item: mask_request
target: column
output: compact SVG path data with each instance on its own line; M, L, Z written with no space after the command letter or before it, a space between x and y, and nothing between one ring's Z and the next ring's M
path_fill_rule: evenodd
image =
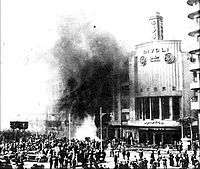
M155 145L155 133L153 131L153 145Z
M145 132L146 138L146 142L149 141L148 134L149 133Z
M161 134L161 140L162 146L164 141L163 131Z
M162 100L160 96L159 99L159 119L162 120Z
M115 138L118 138L118 130L119 129L115 128Z
M199 85L200 81L200 72L198 70L197 72L197 82Z
M117 102L118 110L118 121L119 125L121 125L121 121L122 123L121 118L122 114L121 109L121 92L119 91L117 95L117 100L118 104Z
M142 97L140 101L142 102L140 102L141 104L141 108L142 120L144 120L144 114L143 109L144 103Z
M152 116L151 105L151 98L149 98L149 104L150 116L150 120L152 120Z
M173 101L172 97L169 97L169 115L170 113L169 119L172 120L173 120L173 112L172 101Z
M136 114L135 109L135 98L130 98L130 110L129 108L130 112L129 115L130 113L130 121L132 121L132 122L136 120L136 116L135 112Z

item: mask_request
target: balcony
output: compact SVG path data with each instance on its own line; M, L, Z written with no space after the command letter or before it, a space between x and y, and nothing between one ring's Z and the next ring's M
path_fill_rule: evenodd
M200 64L199 60L195 60L195 62L190 63L190 71L195 71L200 70Z
M199 100L195 101L192 101L191 104L191 110L199 110L200 108L200 104Z
M191 12L188 16L188 18L192 19L199 18L200 16L200 10L196 11L192 13Z
M200 89L200 82L192 82L190 85L190 89L193 90L195 90Z
M197 36L195 37L199 37L200 33L200 29L198 30L196 30L188 33L189 36L193 37Z
M193 54L200 55L200 49L195 49L197 50L193 50L188 53Z
M197 3L200 3L200 0L188 0L187 3L188 5L193 6L193 5L197 5Z

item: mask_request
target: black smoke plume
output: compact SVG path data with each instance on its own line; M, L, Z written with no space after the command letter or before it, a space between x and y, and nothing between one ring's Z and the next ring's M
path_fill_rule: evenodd
M55 46L54 51L54 55L58 63L59 70L64 88L62 95L57 104L58 112L64 111L66 114L70 112L74 119L82 119L88 115L96 116L96 124L98 127L99 111L101 106L104 113L111 113L113 106L113 93L118 91L118 84L122 82L122 77L127 76L127 60L127 56L122 48L118 44L115 38L109 33L98 31L96 26L86 23L84 24L75 19L69 18L64 21L64 24L58 28L60 37ZM109 120L109 116L107 116L107 120Z

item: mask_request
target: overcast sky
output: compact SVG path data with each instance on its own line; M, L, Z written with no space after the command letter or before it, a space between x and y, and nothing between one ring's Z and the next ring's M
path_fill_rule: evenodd
M188 13L194 10L188 6L185 0L95 0L7 0L2 0L1 9L1 33L2 37L1 42L2 51L1 56L1 128L9 128L9 121L14 120L29 120L38 121L45 117L49 105L51 105L52 89L53 84L57 82L58 76L56 68L50 65L52 53L51 52L58 37L57 30L63 19L69 17L79 18L80 20L90 22L99 28L114 35L119 42L129 50L134 50L134 45L151 40L151 33L149 26L148 18L153 15L158 11L164 18L164 39L179 40L183 40L182 51L188 51L193 45L193 39L189 38L187 34L194 26L192 22L187 17Z

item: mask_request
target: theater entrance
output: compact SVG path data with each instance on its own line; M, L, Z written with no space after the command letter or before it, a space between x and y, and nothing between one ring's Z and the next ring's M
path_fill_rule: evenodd
M174 141L179 141L181 138L181 131L178 129L173 130L159 129L140 129L139 132L139 141L140 143L144 143L156 145L173 144L174 144Z

